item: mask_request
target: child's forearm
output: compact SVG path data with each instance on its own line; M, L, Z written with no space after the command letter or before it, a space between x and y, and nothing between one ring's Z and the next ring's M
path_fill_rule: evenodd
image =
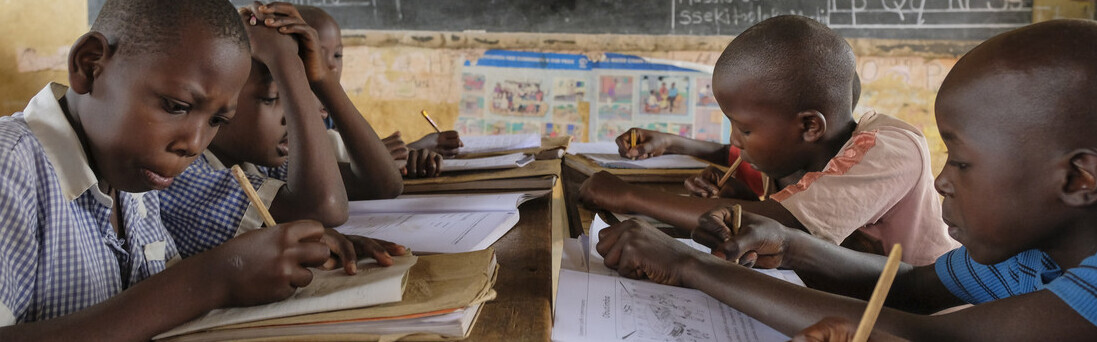
M727 145L706 141L687 138L676 136L668 150L676 154L682 154L689 155L706 160L715 164L724 165L729 165L728 156L729 145Z
M625 206L633 212L649 216L677 227L691 231L697 227L699 216L719 206L738 204L746 211L769 217L786 226L802 229L802 224L786 209L780 203L771 200L761 201L749 201L725 198L704 198L685 196L679 196L655 189L639 185L630 184L629 195L624 198L626 202Z
M836 295L795 285L751 270L747 268L714 258L693 259L684 265L683 276L683 285L700 290L722 302L790 336L827 316L844 317L853 321L859 321L866 306L866 301ZM885 308L876 326L889 332L902 331L899 327L918 326L925 324L924 317Z
M308 82L301 60L295 55L280 59L278 65L270 67L273 78L283 95L286 122L289 143L288 172L285 186L280 190L272 203L271 211L279 222L303 219L311 219L316 220L329 227L336 226L347 220L347 195L332 148L319 115L320 107L308 86Z
M330 79L311 85L316 95L326 107L340 132L350 158L350 177L344 179L349 197L355 200L393 198L402 193L402 179L399 169L394 167L390 153L367 120L365 120L354 106L337 80Z
M0 341L148 341L154 336L197 317L213 309L225 306L227 294L200 264L184 261L131 287L108 300L68 315L52 319L0 328Z

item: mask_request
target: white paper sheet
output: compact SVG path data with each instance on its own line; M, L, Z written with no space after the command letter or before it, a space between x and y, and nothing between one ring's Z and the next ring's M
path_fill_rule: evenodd
M549 191L534 191L532 192L519 192L480 194L441 194L403 195L395 199L355 201L349 202L349 211L351 215L374 213L425 213L462 212L487 211L509 211L514 210L523 202L545 195Z
M567 154L615 154L619 152L619 149L616 143L611 141L612 142L590 142L586 143L582 142L572 142L567 146Z
M479 158L455 159L442 159L441 168L443 172L478 170L502 169L522 167L528 164L534 160L534 155L519 153L514 153L505 155Z
M536 148L541 146L541 137L537 134L516 134L514 135L461 136L464 146L459 149L458 154L480 153L516 150L532 148Z
M457 253L485 249L499 239L519 221L519 214L517 210L503 211L432 213L375 213L363 215L352 215L345 224L335 229L344 234L365 236L399 243L416 252L439 253Z
M614 153L609 153L599 154L596 153L592 154L583 154L594 161L599 165L608 168L625 168L648 169L692 169L704 168L709 165L704 162L687 155L667 154L640 160L633 160L622 157L618 154Z

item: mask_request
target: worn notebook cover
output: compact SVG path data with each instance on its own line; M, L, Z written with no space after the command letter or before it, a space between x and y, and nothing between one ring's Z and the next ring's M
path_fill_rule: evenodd
M436 190L442 190L451 184L471 182L480 182L485 185L485 189L528 189L503 187L514 179L537 178L560 174L560 162L556 160L536 160L523 167L500 170L457 172L452 174L434 178L412 179L404 180L405 191L410 188L412 192L420 192ZM544 182L547 186L542 189L551 188L553 182ZM486 181L500 181L494 184Z
M210 329L210 333L234 329L260 330L264 327L278 325L304 325L361 320L380 320L405 318L419 314L463 308L494 299L496 294L493 288L497 275L493 247L483 250L463 253L420 256L417 263L410 269L405 293L401 302L385 304L363 308L311 314L238 324ZM262 337L257 339L268 340L298 341L305 339L313 341L384 340L451 340L467 337L468 331L462 336L443 336L435 334L418 334L410 330L407 334L391 335L357 334L330 334L326 335L308 334L289 335L277 337ZM179 341L200 338L203 333L179 336Z

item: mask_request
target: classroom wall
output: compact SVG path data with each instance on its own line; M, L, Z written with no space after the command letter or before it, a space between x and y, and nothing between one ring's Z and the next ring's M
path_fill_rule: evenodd
M7 115L24 109L28 100L45 86L47 82L53 81L67 83L66 62L69 47L78 37L87 31L87 9L86 0L60 0L38 1L16 0L0 0L0 32L4 32L0 40L0 111L3 115Z
M504 49L548 52L583 53L595 58L603 52L613 52L708 65L714 64L722 49L734 37L648 36L528 34L505 34L411 31L407 32L345 31L344 84L354 101L382 136L399 129L406 138L414 138L430 132L431 128L416 114L422 109L429 110L442 127L452 128L457 116L462 84L460 78L463 62L477 59L488 49ZM923 129L930 143L935 173L943 164L945 151L935 127L932 108L936 92L944 77L961 55L976 45L977 41L927 41L852 39L851 43L858 58L857 69L862 79L862 95L856 114L872 110L894 115Z
M400 129L408 141L430 132L431 128L416 113L424 109L430 111L442 127L451 128L456 120L461 92L460 76L462 64L467 60L474 60L490 49L584 53L596 58L605 51L711 65L732 36L666 36L514 33L393 31L344 31L345 67L343 83L354 102L382 136ZM968 41L852 39L863 87L857 114L872 110L894 115L923 129L930 143L935 172L943 165L944 153L933 119L933 102L940 83L959 57L979 42ZM69 46L88 29L86 0L54 0L46 1L0 0L0 54L0 114L6 115L23 109L27 101L49 81L67 83L66 60ZM1093 17L1093 0L1034 0L1035 21L1063 17Z

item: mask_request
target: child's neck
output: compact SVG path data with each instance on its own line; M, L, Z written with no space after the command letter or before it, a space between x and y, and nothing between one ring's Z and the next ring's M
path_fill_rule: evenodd
M1064 270L1078 266L1084 259L1097 254L1097 217L1072 221L1069 227L1058 229L1052 234L1050 238L1042 242L1038 248L1046 253Z
M824 170L827 164L832 160L851 138L857 126L857 122L850 118L848 122L836 126L834 131L828 130L827 134L819 141L815 144L816 150L810 154L808 161L802 169L780 178L776 179L778 189L782 189L789 185L797 183L806 174L810 172L818 172Z

